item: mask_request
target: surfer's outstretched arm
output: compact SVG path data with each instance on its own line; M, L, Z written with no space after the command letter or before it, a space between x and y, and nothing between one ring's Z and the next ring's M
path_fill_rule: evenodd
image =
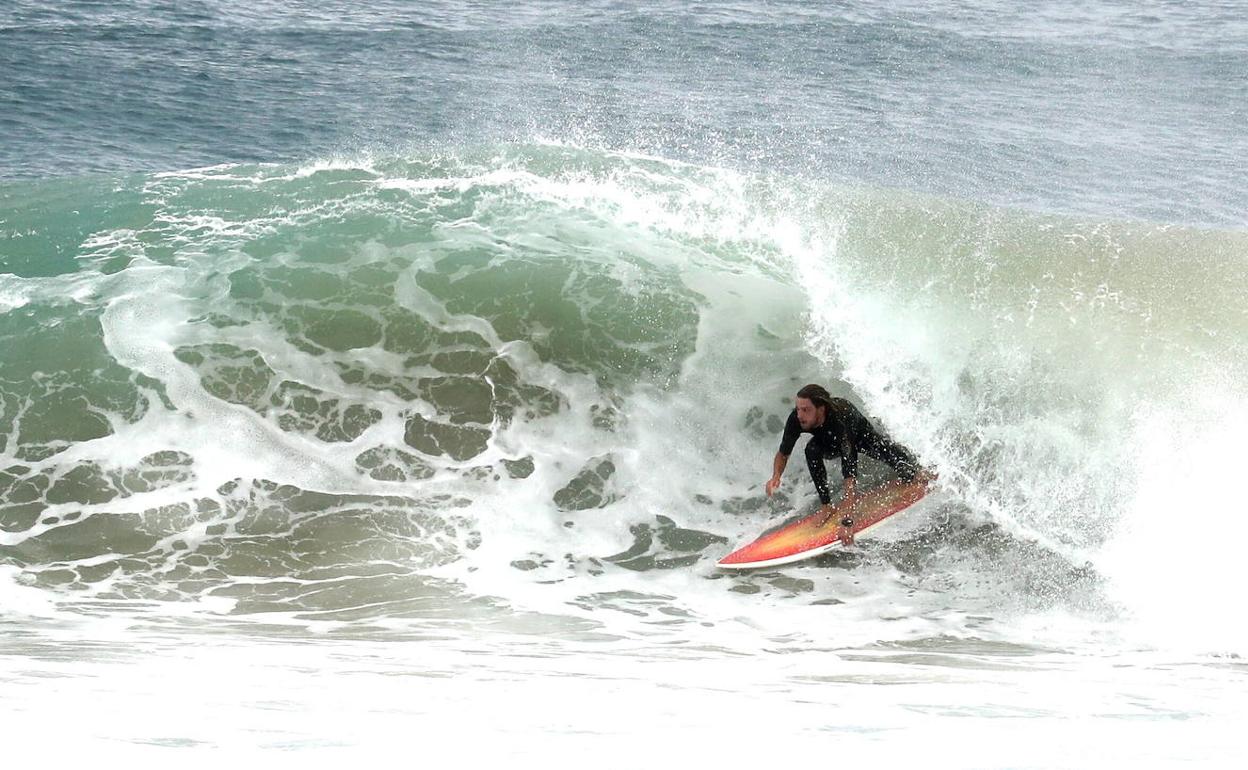
M788 455L778 451L773 461L773 473L771 478L766 485L766 494L770 497L781 484L781 478L788 461Z
M837 526L837 537L845 547L854 544L853 523L856 517L856 511L858 497L856 491L856 477L848 476L844 478L842 500L838 505L834 506L826 502L819 511L824 514L824 518L820 520L820 526L825 526L834 515L840 516Z

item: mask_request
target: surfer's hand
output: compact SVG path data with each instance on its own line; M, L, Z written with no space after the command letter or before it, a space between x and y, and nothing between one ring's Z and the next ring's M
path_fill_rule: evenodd
M765 490L768 497L772 496L781 483L781 479L778 477L772 477L766 484Z
M821 506L819 512L825 515L820 521L819 526L821 528L826 525L836 510L829 504Z
M843 546L850 546L854 544L854 538L852 524L850 526L846 526L844 522L843 522L838 525L837 532L837 538Z
M843 511L843 518L838 524L837 537L843 546L849 546L854 543L853 522L856 517L858 497L853 487L846 485L839 508Z
M852 493L848 493L843 495L838 507L845 511L848 518L855 518L858 501L858 496Z
M850 546L854 544L854 538L852 528L841 526L838 527L837 536L842 546Z

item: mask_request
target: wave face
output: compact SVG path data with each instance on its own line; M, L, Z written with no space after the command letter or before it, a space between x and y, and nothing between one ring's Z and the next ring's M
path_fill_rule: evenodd
M174 604L237 616L378 624L413 617L455 624L504 607L566 617L706 628L742 612L740 594L767 594L787 615L757 606L755 621L802 627L810 618L789 610L839 603L866 575L880 624L910 606L918 635L997 621L1004 636L1027 633L1016 618L1047 610L1148 620L1159 603L1187 595L1182 614L1214 649L1242 643L1200 589L1228 580L1234 542L1246 534L1233 484L1239 437L1248 429L1244 233L1040 215L878 189L840 187L559 145L535 144L296 166L226 165L191 172L5 185L5 262L0 289L0 564L78 607ZM889 539L787 571L725 577L712 568L730 545L817 502L804 470L794 461L777 502L761 492L794 390L814 380L847 397L941 473L940 489ZM1198 529L1224 533L1195 549L1166 546ZM883 466L866 464L868 480L885 479ZM1168 578L1155 574L1163 547Z

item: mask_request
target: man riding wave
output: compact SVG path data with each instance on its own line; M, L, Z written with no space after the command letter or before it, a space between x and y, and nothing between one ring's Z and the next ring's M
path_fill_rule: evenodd
M781 484L781 477L798 438L804 432L812 435L805 449L807 465L822 505L821 510L832 516L831 492L824 460L840 456L842 474L844 479L842 501L848 511L838 525L837 536L845 546L853 543L853 519L858 497L856 486L858 471L858 453L862 452L889 465L903 482L931 480L935 475L922 469L911 452L877 431L862 413L847 400L833 397L821 385L809 384L797 391L796 405L785 426L779 449L773 461L773 475L766 485L766 493L770 497Z

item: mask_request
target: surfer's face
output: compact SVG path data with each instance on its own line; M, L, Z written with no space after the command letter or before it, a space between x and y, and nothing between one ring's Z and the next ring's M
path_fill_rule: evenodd
M826 410L824 407L817 407L811 400L800 397L796 399L796 406L797 416L801 427L805 430L809 430L822 424Z

